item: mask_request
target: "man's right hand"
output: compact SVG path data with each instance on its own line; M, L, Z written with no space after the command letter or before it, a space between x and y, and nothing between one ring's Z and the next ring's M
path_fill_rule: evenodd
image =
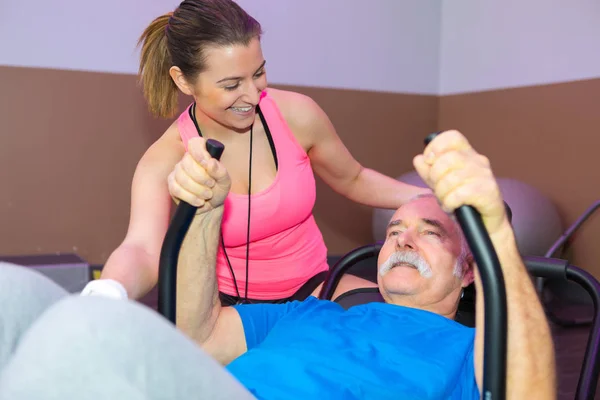
M442 207L447 212L451 212L463 205L469 205L478 210L490 235L504 229L510 228L506 214L506 210L498 184L493 173L488 159L475 151L463 134L458 131L452 130L443 133L437 137L427 146L422 154L415 157L413 163L421 178L432 188Z
M224 166L217 160L211 157L206 148L206 141L202 136L188 140L188 150L183 157L176 165L173 171L168 178L169 192L177 204L182 200L198 208L197 214L207 212L222 205L231 187L231 181L228 173Z

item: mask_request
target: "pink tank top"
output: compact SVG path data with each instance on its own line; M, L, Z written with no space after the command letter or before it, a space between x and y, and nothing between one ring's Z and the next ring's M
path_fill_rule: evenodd
M267 189L252 195L250 228L248 298L271 300L290 297L310 278L320 272L328 270L327 251L322 235L312 214L316 196L315 181L309 157L297 141L272 98L264 91L261 97L259 105L271 133L278 161L278 168L275 180ZM248 195L230 193L225 201L222 229L226 252L232 265L240 295L244 297L245 289ZM217 273L219 290L230 295L237 295L233 278L221 246L217 256ZM190 115L189 108L178 117L177 126L186 149L189 139L199 136Z

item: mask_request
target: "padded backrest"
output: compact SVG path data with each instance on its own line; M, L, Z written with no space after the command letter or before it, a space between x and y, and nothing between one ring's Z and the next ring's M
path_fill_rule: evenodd
M354 306L374 302L384 302L384 300L380 293L378 288L361 288L352 290L341 295L335 299L335 302L341 305L344 309L348 309ZM465 294L459 303L459 305L455 320L460 323L471 328L475 326L475 306L474 297ZM473 284L468 287L471 288Z

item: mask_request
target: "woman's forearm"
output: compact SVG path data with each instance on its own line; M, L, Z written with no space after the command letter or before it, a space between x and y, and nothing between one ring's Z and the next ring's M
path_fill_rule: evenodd
M158 277L158 256L153 257L146 252L142 247L133 245L123 244L115 249L106 262L102 270L100 279L110 279L119 282L125 289L129 298L137 300L141 298L145 295L156 285Z
M361 204L372 207L379 208L396 209L418 195L432 192L429 188L424 188L404 183L368 168L362 168L356 178L347 185L347 191L343 194L349 199Z

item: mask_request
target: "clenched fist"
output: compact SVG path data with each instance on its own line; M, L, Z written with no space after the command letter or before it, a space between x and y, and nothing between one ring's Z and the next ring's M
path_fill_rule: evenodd
M197 213L207 212L222 205L231 187L231 181L228 173L224 166L217 160L211 157L206 148L206 140L200 136L189 140L188 149L182 159L178 162L168 178L169 192L177 204L181 200L199 208Z
M431 188L446 212L451 212L463 205L469 205L475 208L480 214L489 234L497 232L502 226L506 218L505 206L496 180L491 169L489 160L475 151L464 136L459 131L452 130L444 132L433 139L426 147L423 154L416 156L413 161L414 166L421 177Z

